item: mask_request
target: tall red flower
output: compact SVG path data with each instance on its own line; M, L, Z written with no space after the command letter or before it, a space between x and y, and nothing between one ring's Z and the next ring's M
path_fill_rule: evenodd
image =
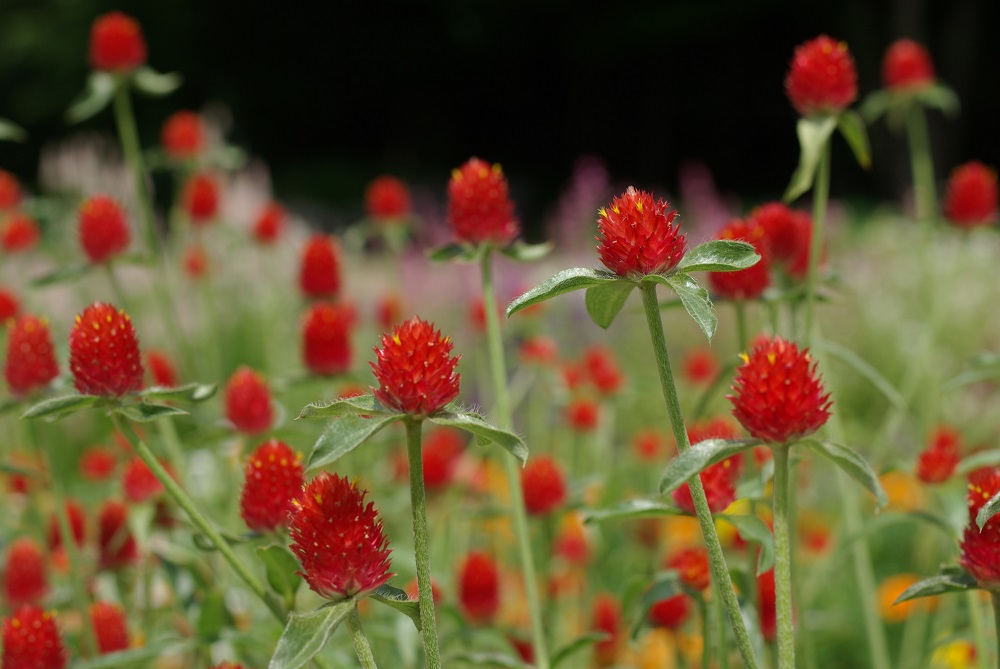
M776 596L774 570L773 568L756 577L757 583L757 603L762 635L766 641L773 641L776 636Z
M3 575L3 592L5 601L10 608L16 608L24 604L37 604L49 590L45 569L46 562L40 548L34 540L28 537L20 537L13 540L8 547Z
M38 389L46 386L58 376L59 371L54 348L47 321L26 313L16 319L9 327L7 342L7 355L4 370L4 375L11 393L18 396L24 396Z
M36 221L27 215L16 211L8 216L0 229L0 249L7 253L22 253L34 249L38 244L41 238L41 231Z
M137 561L139 556L138 547L127 525L127 507L119 500L107 500L101 508L98 517L98 534L99 564L102 569L115 569L129 565Z
M648 614L649 623L655 627L661 627L669 629L676 629L682 626L688 618L690 613L692 600L687 594L680 593L654 603L650 608Z
M256 434L269 430L274 420L274 415L271 399L271 393L264 379L259 373L248 367L242 366L234 372L226 384L224 400L227 418L238 431L248 434Z
M340 289L341 280L340 275L339 247L330 236L323 234L316 234L309 239L301 254L299 280L300 289L307 298L335 298Z
M803 116L837 113L853 103L857 96L857 74L854 61L845 43L837 41L825 35L806 42L795 49L790 68L785 80L786 92L794 108Z
M486 623L491 621L498 612L500 603L499 570L493 558L487 553L480 551L472 551L465 558L458 569L458 586L460 607L466 618L475 623Z
M79 393L115 397L142 389L144 371L137 338L130 317L110 304L96 302L77 316L69 337L70 369L74 377L74 384Z
M450 337L442 337L440 331L435 330L433 324L415 317L410 320L395 326L391 333L384 334L381 341L382 347L374 349L377 357L376 362L370 363L379 386L374 393L379 402L387 407L400 412L416 416L425 416L435 413L458 396L460 387L460 376L455 370L460 356L451 356L452 344Z
M257 243L264 245L270 245L276 242L286 227L287 213L281 205L275 202L269 202L258 214L254 222L252 232Z
M765 233L764 228L751 219L744 221L738 219L729 222L717 235L716 239L743 241L751 244L762 259L749 268L732 272L709 272L709 282L714 292L724 298L734 300L753 300L759 298L770 284L769 265L765 250Z
M735 394L726 397L733 403L733 415L754 438L773 443L783 443L812 434L829 419L831 402L820 381L815 364L807 350L800 351L794 343L776 337L758 344L749 355L743 354L744 364L738 368L732 389Z
M918 456L916 470L917 478L924 482L932 484L945 482L953 475L960 459L961 436L952 426L940 425L933 431L926 447Z
M321 375L343 374L350 369L352 356L350 336L355 317L354 309L349 305L326 302L319 302L309 308L303 320L301 332L302 344L302 356L306 367L312 374Z
M377 221L389 221L398 220L408 215L411 209L411 204L409 191L404 183L395 177L384 175L371 181L365 189L364 198L365 210L369 217Z
M667 568L676 570L682 583L693 590L698 591L704 590L710 586L711 569L707 550L703 547L699 546L680 550L669 556L665 564Z
M597 251L603 264L618 276L636 279L649 274L665 273L678 264L685 252L685 238L674 223L677 216L677 210L668 210L669 204L662 199L655 201L650 193L639 191L630 186L622 195L614 198L608 206L599 210Z
M366 594L387 582L391 576L388 541L383 532L382 522L372 502L364 504L365 491L357 489L357 484L323 471L306 486L296 501L289 530L292 552L299 558L302 568L301 574L312 589L325 598L335 600Z
M194 225L202 226L211 223L217 216L220 205L219 183L212 175L200 173L190 177L184 187L182 194L182 205L189 218Z
M114 11L97 18L93 24L90 36L89 52L91 65L94 69L117 72L127 72L142 66L146 60L146 46L139 23L121 12Z
M20 184L17 178L8 171L0 169L0 212L16 208L21 202L22 196Z
M976 517L986 502L1000 491L1000 468L986 467L974 471L969 475L968 494L969 523L966 527L960 545L960 565L983 587L994 591L1000 588L1000 516L995 516L986 522L981 531L976 523Z
M161 143L168 156L176 160L185 160L195 158L203 150L205 143L205 132L204 125L201 119L196 113L186 110L181 110L172 114L163 125L161 132Z
M948 221L961 228L970 228L994 223L997 219L998 203L998 184L996 171L980 162L972 161L955 168L951 174L948 181L943 212Z
M126 616L121 606L109 602L97 601L90 605L90 618L100 655L129 649L129 640Z
M472 244L491 243L502 247L511 242L520 232L519 222L513 215L514 206L509 197L507 181L499 164L493 165L474 157L453 171L448 187L448 219L458 241Z
M2 640L3 644L2 665L3 669L65 669L68 664L66 652L53 614L32 605L26 605L19 608L9 617L4 618L2 624Z
M900 39L893 43L886 52L882 64L882 80L885 87L892 90L920 90L933 84L935 80L935 69L930 56L925 47L916 41L909 39Z
M566 483L564 473L555 460L549 456L541 455L530 458L521 471L521 476L524 502L527 513L534 515L545 515L557 509L565 503L567 496Z
M90 198L81 204L78 217L79 226L78 230L80 242L90 262L97 264L102 263L125 250L130 243L130 231L125 212L121 205L111 197L99 195Z
M272 439L259 446L247 457L244 467L245 481L240 499L241 516L251 530L259 532L276 531L288 525L290 512L294 511L294 501L302 491L304 480L300 454L295 452L285 443Z

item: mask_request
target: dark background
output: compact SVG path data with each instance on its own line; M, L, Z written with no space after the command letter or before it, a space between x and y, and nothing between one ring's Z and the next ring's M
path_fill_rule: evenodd
M780 195L797 160L794 112L783 94L783 80L794 46L823 32L847 41L859 68L861 97L879 86L881 55L894 38L909 36L929 46L941 79L959 94L963 111L956 120L930 114L939 181L954 164L975 158L996 166L1000 154L999 3L987 0L850 0L819 3L790 0L635 0L596 2L553 0L330 1L319 3L184 0L113 3L95 0L0 0L0 114L28 128L31 138L25 145L0 144L0 165L33 184L41 144L77 131L62 122L62 112L85 85L89 26L97 15L118 8L141 21L152 68L183 73L186 84L168 99L136 101L144 145L155 145L162 122L175 109L221 104L233 112L230 140L264 159L272 170L280 199L356 208L365 183L382 172L396 173L443 196L449 171L473 154L505 165L525 222L538 218L564 188L577 155L589 152L603 157L615 181L675 190L678 166L699 159L710 167L720 188L750 202ZM876 167L868 174L855 167L839 139L834 154L834 195L867 199L899 197L909 179L904 143L879 124L871 130ZM84 129L114 130L110 110L82 125Z

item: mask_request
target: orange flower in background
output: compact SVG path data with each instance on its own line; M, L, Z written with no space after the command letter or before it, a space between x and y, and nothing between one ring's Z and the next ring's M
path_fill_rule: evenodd
M854 62L846 44L822 35L799 46L795 50L790 68L785 80L786 92L794 108L803 116L822 114L835 114L852 104L857 96L857 74Z
M9 617L4 618L2 624L2 643L3 647L2 662L3 669L66 669L68 662L66 652L53 614L32 605L26 605L19 608Z
M883 84L886 88L894 90L920 90L928 87L935 82L935 69L929 53L923 45L911 39L900 39L893 43L886 52L882 64L882 76Z
M998 184L996 171L980 162L972 161L955 168L949 178L946 190L943 212L946 219L957 227L968 229L979 226L990 225L996 221L998 209Z
M408 216L411 210L411 204L409 191L404 183L395 177L383 175L370 182L364 192L364 202L366 213L373 219L380 222L398 220Z
M0 249L9 254L28 252L36 247L41 239L41 231L36 221L27 215L19 212L15 212L9 215L0 227Z
M47 321L26 313L9 325L7 340L7 354L4 370L4 376L11 393L19 397L27 395L50 384L59 374L58 364L55 358L55 351Z
M996 494L1000 491L1000 468L992 467L984 467L969 474L968 495L969 523L966 527L960 545L960 565L985 588L995 590L1000 586L1000 516L995 516L986 522L981 531L976 522L976 517L984 505Z
M247 458L244 465L244 483L240 499L240 515L250 529L257 532L276 531L289 525L289 514L294 510L294 501L301 492L305 482L301 462L301 454L295 452L284 442L272 439L258 446Z
M85 309L76 319L69 338L70 368L74 378L74 385L80 393L113 397L117 397L139 390L143 387L144 370L137 337L130 318L125 312L109 304L97 302Z
M908 588L920 580L916 574L908 573L903 573L890 576L882 580L878 586L876 594L880 615L887 623L897 623L905 621L916 609L932 607L937 599L933 598L911 600L895 604L896 599Z
M274 419L274 412L271 401L271 393L263 376L249 367L243 366L234 372L226 384L224 401L227 418L238 431L248 434L257 434L267 431L272 426Z
M453 171L448 187L448 220L458 241L473 244L489 243L499 246L506 246L520 233L520 226L514 215L514 204L509 198L507 181L499 164L492 165L475 157Z
M300 260L299 286L303 294L308 298L335 298L339 292L341 282L340 271L339 246L330 236L320 233L312 236L303 248Z
M749 242L762 259L749 268L732 272L708 272L709 283L713 291L722 298L734 300L753 300L761 296L766 288L770 285L769 263L765 253L765 230L751 218L746 221L737 219L730 222L716 235L716 239Z
M93 24L90 35L89 52L90 65L95 69L116 72L128 72L137 68L146 62L146 46L140 26L134 19L121 12L115 11L101 16Z
M131 236L125 212L121 205L111 197L99 195L85 200L79 209L78 218L78 232L80 243L91 263L97 264L105 262L128 248Z
M391 333L384 334L381 341L382 347L374 349L378 360L370 364L379 386L374 393L379 402L390 409L416 416L425 416L435 413L458 396L460 387L460 375L455 371L460 356L451 356L452 344L450 337L443 337L432 324L415 317L394 327Z
M599 210L597 252L603 264L618 276L635 279L650 274L666 273L679 263L685 252L685 237L674 222L677 216L677 210L668 210L669 204L662 199L654 201L652 194L629 187L621 196L614 198L608 206Z
M694 547L680 550L669 556L664 566L677 571L682 583L693 590L704 590L710 586L710 565L707 550L703 547Z
M205 129L202 120L196 113L186 110L181 110L172 114L165 122L161 131L161 143L167 155L176 160L186 160L194 158L205 148Z

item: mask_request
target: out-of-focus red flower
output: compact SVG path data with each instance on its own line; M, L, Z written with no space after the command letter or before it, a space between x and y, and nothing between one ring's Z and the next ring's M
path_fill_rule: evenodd
M472 244L491 243L498 246L506 246L520 233L520 226L513 213L514 206L509 197L507 181L499 164L492 165L477 158L473 158L453 171L448 187L448 219L457 240Z
M609 347L595 345L587 348L584 353L583 361L590 380L600 393L610 395L620 390L624 380L623 375L613 352Z
M8 215L0 228L0 249L10 254L27 252L35 248L41 239L41 231L36 221L27 215L19 212L15 212Z
M146 44L140 27L137 21L121 12L115 11L103 15L95 20L92 26L90 37L89 54L90 63L93 69L116 72L128 72L142 66L146 60Z
M650 274L666 273L679 263L685 252L685 238L674 223L677 216L677 210L668 210L669 204L661 199L655 201L650 193L629 187L622 195L614 198L608 206L599 210L597 252L603 264L618 276L635 279Z
M768 202L753 209L747 221L755 223L763 229L763 240L769 260L780 263L788 263L795 259L800 253L802 245L802 229L798 222L802 215L809 216L801 212L792 210L782 202Z
M460 608L467 619L474 623L489 623L500 609L499 571L495 561L489 554L479 551L473 551L466 556L458 570L458 585Z
M524 501L527 513L534 515L544 515L552 512L564 504L567 496L565 477L562 470L554 459L548 456L540 455L529 459L521 471L521 477Z
M247 457L244 467L245 480L240 499L241 517L251 530L259 532L277 531L289 525L290 513L295 510L294 501L301 493L305 482L301 462L301 454L295 452L285 443L273 439L262 444Z
M585 397L578 397L571 401L565 410L565 415L567 422L572 429L581 432L588 432L594 430L598 424L600 412L598 404L592 399Z
M997 220L998 200L998 184L996 171L977 161L971 161L955 168L951 174L947 186L944 207L944 215L949 222L960 228L970 228L992 224Z
M219 185L215 177L208 174L199 173L191 176L185 184L182 194L182 205L192 224L199 226L210 224L217 216L220 205L220 198Z
M82 453L79 464L80 475L88 481L104 481L111 478L117 465L117 458L115 453L112 449L99 445L95 445L88 448Z
M680 550L669 556L665 564L667 568L676 570L682 583L693 590L700 591L709 587L711 579L711 573L708 553L705 548L700 546Z
M416 601L419 597L419 584L416 578L413 578L405 589L406 593L410 600ZM435 605L440 604L443 600L443 593L440 586L437 581L432 578L431 586L432 594L432 598Z
M976 522L977 514L989 500L1000 491L1000 468L986 467L974 471L969 475L968 494L969 523L966 527L960 545L960 565L986 589L995 590L1000 586L1000 516L991 517L983 526L981 532Z
M0 287L0 324L8 320L17 316L20 310L20 302L15 293L8 289Z
M683 356L682 362L683 378L693 385L707 385L716 379L721 368L714 353L709 348L697 348L689 351Z
M90 618L100 655L129 649L129 640L126 616L122 607L108 602L98 601L90 605Z
M78 218L79 226L78 230L80 243L91 263L100 264L125 250L129 244L131 236L125 212L121 205L111 197L100 195L85 200L79 209Z
M107 500L101 508L98 518L98 532L99 564L102 569L117 569L131 564L137 561L139 556L137 544L127 525L127 507L119 500Z
M378 360L370 365L380 386L373 392L381 404L394 410L416 416L425 416L435 413L458 396L460 387L460 376L455 370L460 356L451 356L452 344L450 337L443 337L432 324L415 317L410 320L395 326L391 332L382 335L381 348L374 349Z
M178 385L178 378L177 373L170 359L164 352L157 350L149 350L146 355L146 364L152 378L153 385L161 387L174 387Z
M736 499L736 487L742 466L742 454L739 453L709 466L699 474L708 503L709 508L712 513L718 513L723 511ZM689 484L685 482L682 486L673 491L672 498L679 507L688 513L695 514L695 508Z
M424 482L428 491L443 489L451 483L464 450L465 446L464 438L460 432L450 428L437 427L428 431L424 438L422 448L422 466Z
M36 604L44 597L48 590L48 583L45 571L45 559L39 546L30 537L20 537L13 540L8 547L3 576L3 590L5 602L12 609L27 604Z
M269 202L258 214L254 222L252 232L256 242L263 245L271 245L277 241L286 227L287 213L281 205L275 202Z
M609 593L600 593L595 596L592 606L591 623L591 630L604 633L608 636L594 644L594 655L597 666L602 668L614 665L623 642L623 620L621 607L616 598Z
M238 431L248 434L257 434L267 431L273 424L274 414L271 402L271 392L265 380L259 373L248 367L242 366L234 372L226 384L225 397L226 417Z
M886 88L897 91L904 90L921 90L933 84L935 80L935 69L929 53L923 45L911 39L900 39L893 43L886 52L882 64L882 76L883 84Z
M635 433L632 440L633 451L640 460L648 462L658 461L662 461L667 452L668 446L668 441L661 432L650 428L642 429Z
M716 235L716 239L742 241L752 244L755 250L761 257L759 261L749 268L732 272L709 272L709 282L714 292L724 298L734 300L753 300L759 298L770 284L769 263L766 253L764 228L751 219L745 221L736 219L730 222Z
M78 501L68 498L65 502L65 509L74 541L77 546L82 546L86 537L86 513L84 508ZM63 543L61 528L57 517L54 512L49 519L47 539L50 552L54 553L62 549Z
M58 375L59 371L54 348L47 321L25 313L10 324L7 339L7 354L4 370L4 377L12 394L19 397L27 395L50 384Z
M0 213L15 208L21 203L22 196L20 184L17 178L11 173L5 170L0 169Z
M96 302L77 316L69 337L70 367L76 388L80 393L113 397L118 397L142 389L144 371L138 340L130 318L124 311L109 304Z
M402 316L402 301L399 295L395 293L385 293L379 297L375 307L375 320L378 326L381 331L387 331L391 329L393 325L401 320Z
M550 366L556 361L558 353L557 345L554 339L546 336L535 336L522 341L519 348L519 358L522 363L543 366Z
M192 280L198 280L206 276L209 270L209 259L204 247L197 243L192 243L186 247L183 257L183 268L188 278Z
M352 351L350 341L351 328L355 319L354 309L350 305L327 302L319 302L310 307L303 319L301 332L303 361L310 373L318 375L345 374L351 367Z
M917 461L916 473L918 478L925 483L933 484L946 482L952 476L960 460L961 436L953 427L946 425L940 425L933 431L926 447L919 455Z
M140 503L159 495L164 489L163 485L148 466L140 458L136 456L127 463L122 474L122 488L126 499L131 502Z
M370 182L364 192L364 204L367 215L377 222L389 222L398 221L408 216L411 210L411 204L409 190L403 182L393 176L383 175Z
M795 49L791 65L785 80L786 92L794 108L803 116L822 114L835 114L852 104L857 96L857 73L853 59L845 43L836 41L825 34L804 43Z
M677 629L685 623L689 616L691 608L691 598L684 593L680 593L655 603L649 608L648 619L650 624L655 627L661 627L669 629Z
M205 147L205 132L204 125L201 119L196 113L186 110L181 110L174 113L166 120L161 131L161 143L168 156L176 160L187 160L197 157Z
M758 614L760 622L762 635L766 641L773 641L776 636L776 605L774 572L773 568L756 577L757 581L757 594Z
M300 262L299 286L304 295L308 298L335 298L339 292L341 283L340 271L339 248L335 241L329 236L324 234L315 234L308 240L302 252Z
M66 669L68 662L66 652L53 614L33 605L24 605L19 608L9 617L5 617L2 622L2 642L3 646L2 663L4 669Z

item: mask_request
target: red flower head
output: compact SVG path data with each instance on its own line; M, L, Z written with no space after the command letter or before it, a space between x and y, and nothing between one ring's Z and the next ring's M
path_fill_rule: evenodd
M121 606L107 602L97 601L90 606L90 618L100 655L129 649L129 638L125 613Z
M652 429L641 429L633 435L632 444L632 450L640 460L648 462L660 462L661 458L667 453L667 441L659 431Z
M137 544L127 525L127 508L122 502L115 500L108 500L101 508L98 519L98 532L99 564L102 569L116 569L136 562L139 556Z
M164 124L161 133L161 144L169 157L176 160L185 160L195 158L203 149L205 145L205 130L201 119L194 111L180 110L171 115Z
M45 570L45 561L41 550L32 538L21 537L13 540L9 546L3 576L4 599L10 608L16 608L24 604L35 604L47 593L48 585Z
M895 90L920 90L933 84L935 80L935 70L930 56L924 46L910 39L900 39L891 45L885 55L882 65L882 76L884 87Z
M597 426L600 416L600 410L598 404L592 399L585 397L579 397L572 400L565 409L565 416L568 423L571 428L579 432L588 432L594 430Z
M290 513L294 510L294 500L301 494L304 482L301 454L296 453L285 443L272 439L259 446L246 460L244 467L245 481L240 500L242 518L250 529L257 532L272 532L288 526Z
M567 496L565 477L561 469L554 459L544 455L540 455L529 459L521 472L524 502L527 513L534 515L545 515L557 509L565 503Z
M125 212L119 203L110 197L98 195L84 201L79 210L79 240L90 262L96 264L103 263L126 249L130 241L130 231Z
M91 66L97 70L120 72L128 72L142 66L146 60L146 45L139 24L132 18L118 11L114 11L97 18L92 26L89 49Z
M669 204L661 199L654 202L653 195L630 186L621 196L614 198L609 206L599 210L597 251L604 265L621 277L638 278L651 274L659 274L667 272L677 265L685 253L685 238L674 223L677 214L676 210L667 211Z
M766 641L773 641L776 636L776 601L774 572L773 568L757 576L758 613L760 621L762 635Z
M709 508L712 513L718 513L723 511L736 499L736 487L742 466L742 454L737 454L711 465L699 474L708 503ZM694 504L688 482L673 491L672 498L679 507L691 515L695 514Z
M0 212L15 208L20 204L22 196L21 191L20 184L17 178L8 171L0 169Z
M624 378L613 352L608 346L589 346L584 353L583 361L591 382L602 394L609 395L618 391L622 386Z
M365 209L369 217L379 222L398 220L409 215L411 208L410 194L405 184L397 178L390 176L380 176L367 185L364 195Z
M352 351L350 343L350 331L355 319L354 309L349 305L321 302L313 305L307 312L302 323L302 354L305 365L311 374L322 375L344 374L349 370L351 365Z
M673 596L657 602L651 606L648 615L649 622L652 626L670 629L676 629L682 626L688 618L691 608L691 598L683 592Z
M87 448L82 454L79 463L79 470L82 477L86 480L95 482L108 480L113 476L117 461L115 452L103 446L98 445Z
M918 456L916 472L918 479L928 484L942 483L948 480L953 474L960 460L961 435L951 426L942 425L935 429L924 451Z
M458 584L460 608L468 620L475 623L489 623L498 612L500 604L499 573L496 563L489 554L479 551L473 551L468 554L460 566L458 574Z
M689 383L697 385L706 385L715 380L720 371L720 366L712 350L708 348L699 348L687 352L682 361L683 376Z
M177 373L170 359L164 352L156 350L149 350L146 355L146 363L153 381L153 385L163 387L174 387L178 385L178 380Z
M452 343L450 337L442 337L432 324L416 317L394 327L391 333L384 334L381 341L382 349L374 348L377 358L376 362L370 363L379 386L374 393L379 402L390 409L416 416L426 416L436 412L457 397L460 387L460 376L455 370L460 356L451 357Z
M853 103L857 95L857 74L853 59L845 43L836 41L824 34L797 47L785 82L786 92L794 108L803 116L822 114L836 114Z
M129 316L109 304L97 302L87 308L77 317L69 338L70 366L76 388L80 393L115 397L142 389L144 371L137 338Z
M757 207L751 211L748 222L753 222L764 229L764 247L768 260L785 265L795 264L801 257L807 264L812 224L810 214L792 209L780 202L770 202Z
M1000 516L993 516L980 530L976 523L976 517L987 501L1000 491L1000 468L988 467L976 470L969 475L968 493L969 523L966 527L960 545L960 565L985 588L995 591L1000 587Z
M339 247L332 238L324 234L316 234L309 239L302 252L300 265L299 284L301 290L307 298L335 298L341 286L340 273Z
M27 395L35 390L46 386L58 376L59 371L52 340L50 335L47 321L25 313L10 325L7 341L7 357L3 373L12 394L19 396Z
M700 546L680 550L669 557L665 564L666 568L676 570L679 574L682 583L693 590L699 591L708 588L710 584L710 568L709 557L706 549Z
M382 331L390 330L394 324L398 322L402 317L402 303L401 299L397 294L391 293L387 293L380 296L375 307L375 320L377 324Z
M209 259L207 254L203 247L196 243L190 245L185 249L183 257L183 267L186 274L191 280L197 280L203 277L208 273L209 265Z
M269 202L260 212L255 220L253 227L253 237L259 244L266 245L274 244L282 234L286 225L287 214L284 208L276 202Z
M248 434L256 434L267 431L272 426L274 418L270 391L263 377L251 368L244 366L236 370L227 382L225 393L226 416L238 431Z
M41 232L37 223L34 219L22 213L16 212L8 216L0 229L0 249L10 254L30 251L37 246L41 238Z
M139 503L154 497L164 490L162 483L156 477L148 466L139 458L139 457L135 457L126 464L122 474L122 487L126 498L129 502Z
M783 443L812 434L829 419L831 402L820 381L815 364L806 350L801 350L793 343L777 337L757 345L749 355L743 354L744 364L739 368L732 389L736 395L726 396L733 404L733 415L753 437L772 443Z
M182 194L182 206L193 224L199 226L207 225L213 221L218 214L220 196L218 183L215 178L207 174L198 173L190 177L184 187Z
M9 319L14 318L20 310L20 303L16 295L11 291L0 286L0 322L5 322Z
M296 501L289 530L292 551L300 560L302 568L301 574L312 589L323 597L334 600L365 594L380 587L391 578L388 539L383 533L383 527L373 503L364 504L365 492L344 478L323 471L306 486Z
M992 224L997 219L998 199L998 185L996 171L977 161L972 161L955 168L949 179L945 196L944 215L952 223L958 227L966 229L979 226Z
M605 633L607 637L595 643L594 648L595 661L598 667L608 667L614 665L623 639L623 623L621 607L616 598L608 593L600 593L595 598L592 605L591 630Z
M422 447L422 468L425 487L429 490L441 490L451 483L465 447L464 439L461 433L451 428L437 427L427 432Z
M86 513L84 508L77 500L67 499L65 503L65 509L69 522L74 541L77 546L82 546L86 537ZM62 549L62 535L60 525L55 513L50 516L47 537L48 545L51 552L56 552Z
M756 252L761 255L761 259L754 265L746 269L732 272L709 272L709 282L714 292L723 298L735 300L751 300L759 298L770 284L769 265L765 252L765 229L750 218L746 221L734 220L728 223L717 235L717 239L743 241L751 244Z
M520 226L513 214L514 206L508 195L508 184L499 164L491 166L486 162L477 158L471 158L468 162L453 171L448 187L448 219L458 241L474 244L489 243L505 247L520 233Z
M535 336L522 341L519 350L519 358L522 363L537 365L545 367L553 365L557 361L558 349L555 340L550 337L544 336Z
M54 615L36 606L26 605L17 609L11 617L4 617L2 624L2 638L3 646L2 663L3 669L66 669L68 662L67 657Z

